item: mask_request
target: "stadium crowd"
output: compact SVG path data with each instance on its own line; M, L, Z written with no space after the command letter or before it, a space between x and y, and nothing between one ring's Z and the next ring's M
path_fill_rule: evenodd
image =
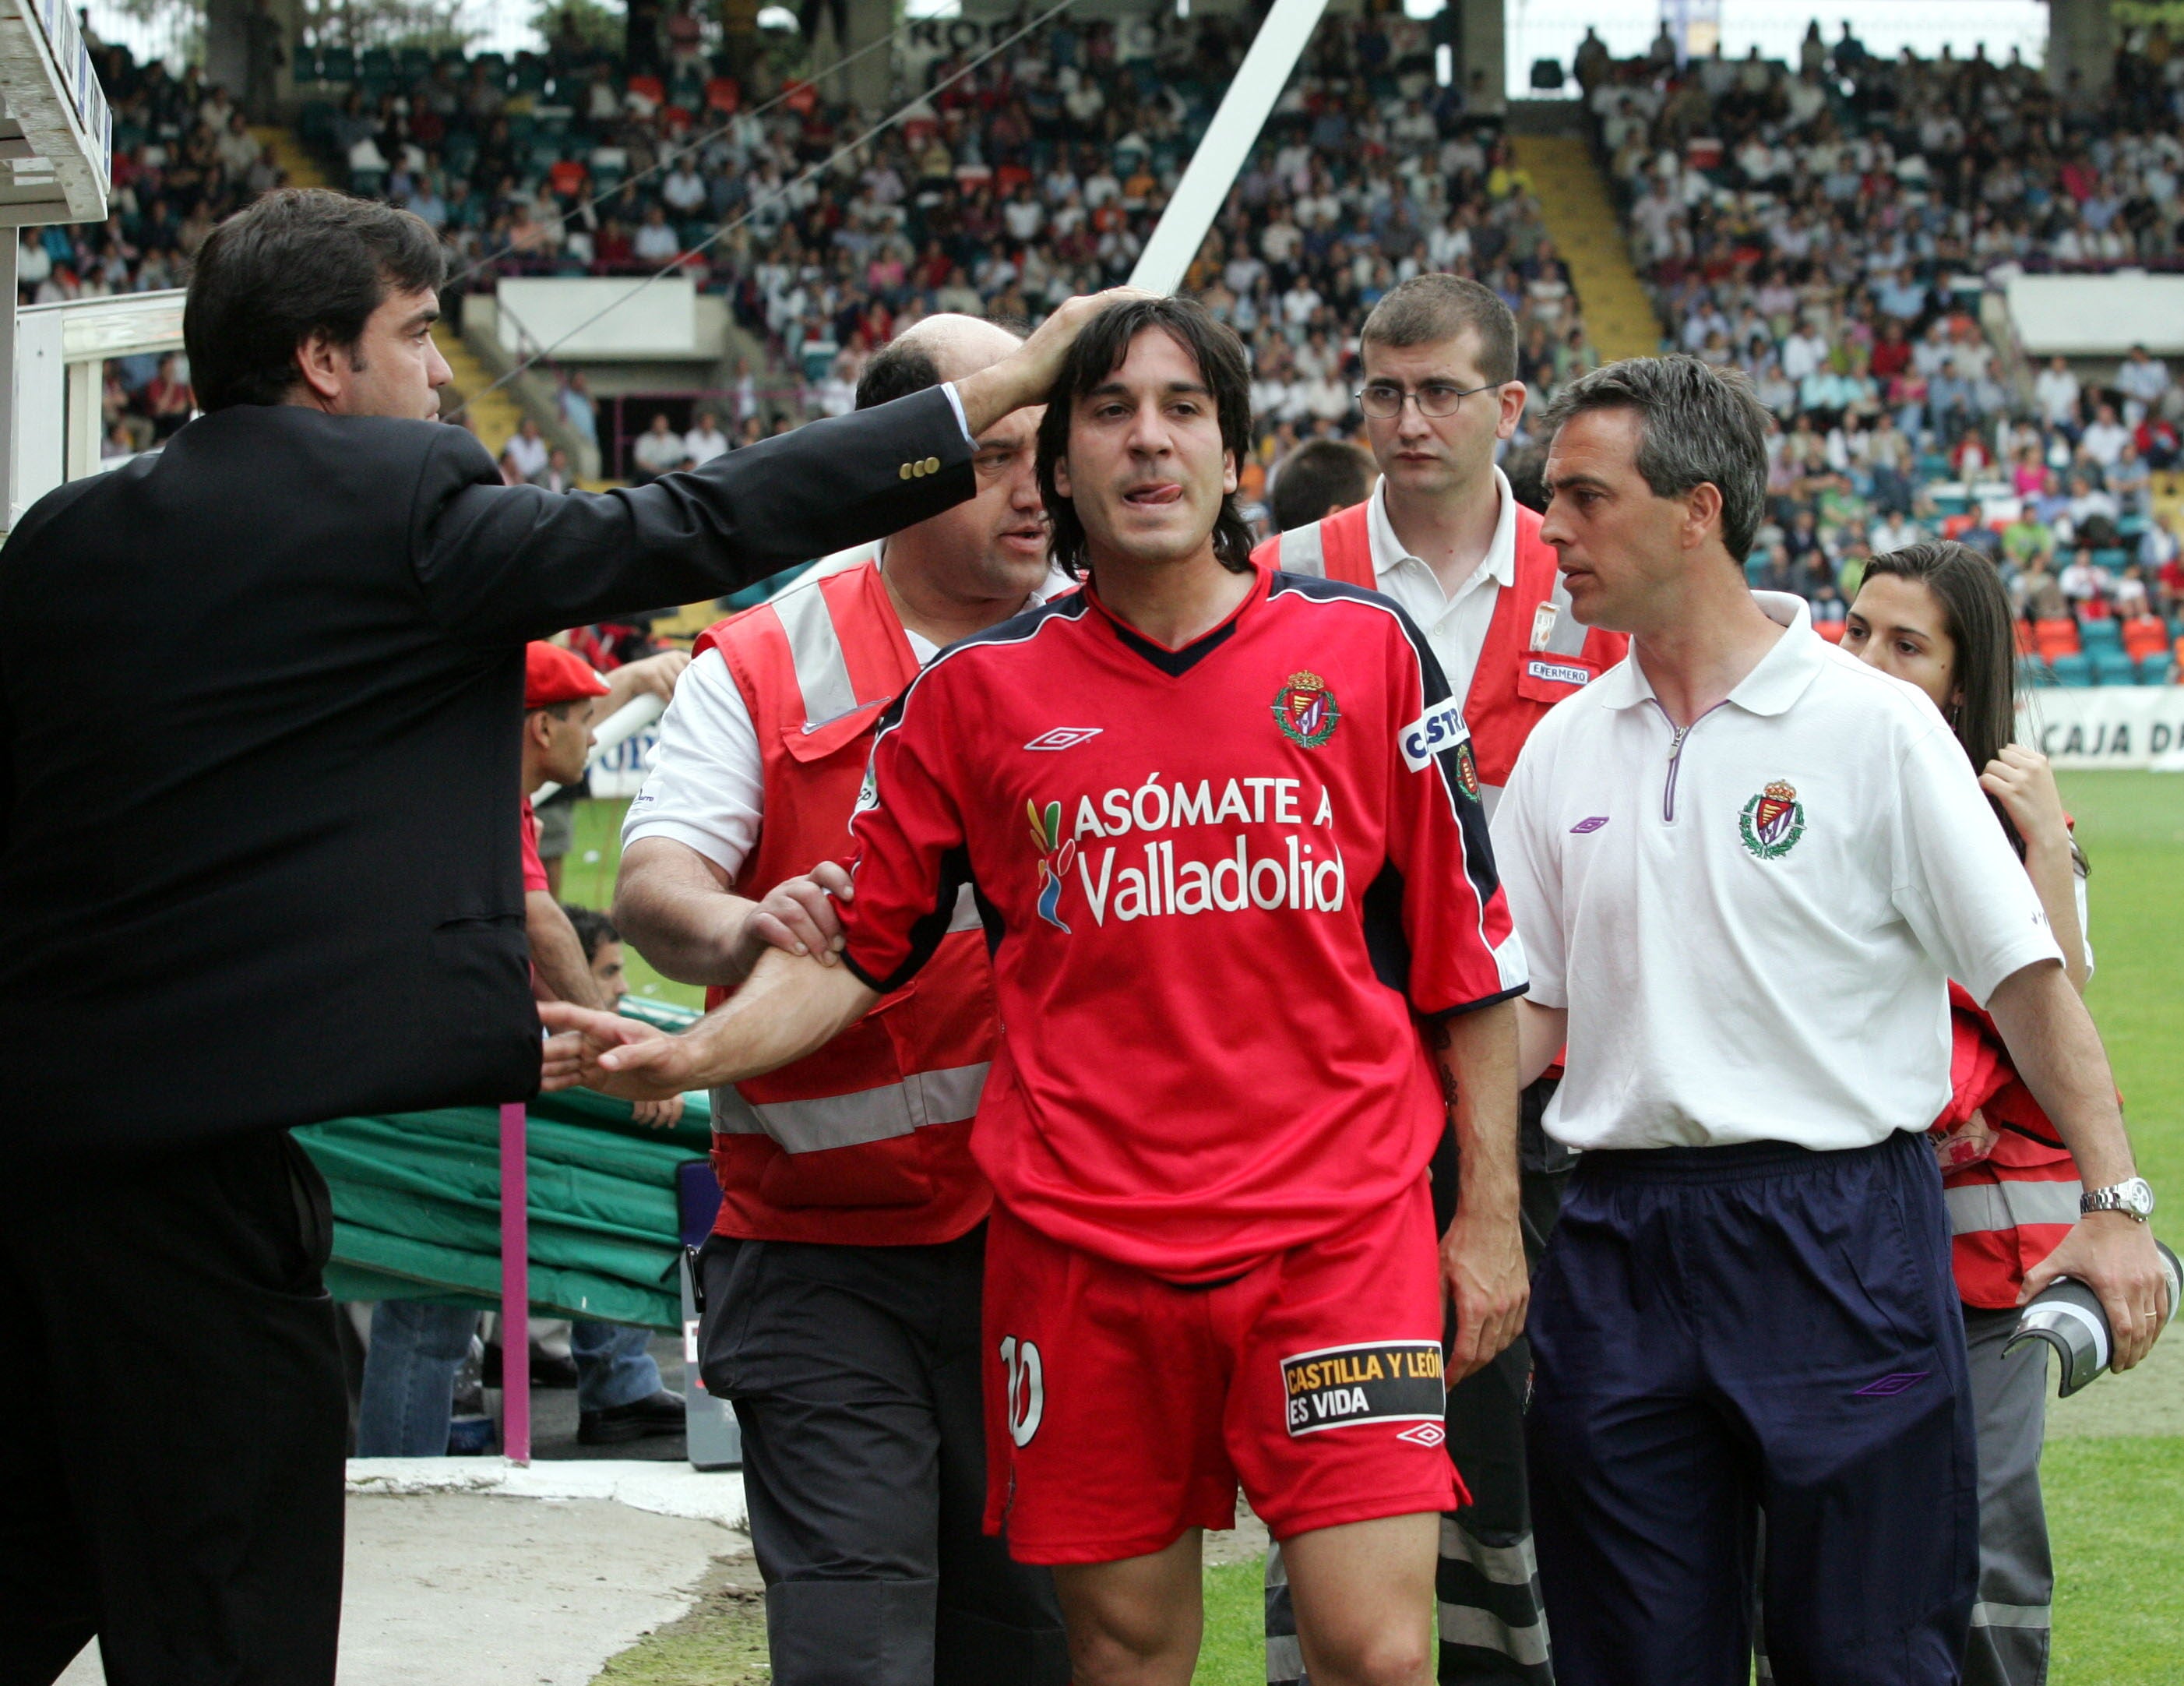
M1589 39L1575 64L1601 159L1623 200L1635 259L1680 349L1747 372L1781 427L1771 443L1772 507L1749 564L1754 583L1806 595L1819 619L1839 624L1869 556L1927 538L1962 538L1996 558L2033 646L2064 683L2165 680L2184 588L2176 532L2152 506L2154 477L2178 468L2184 398L2165 363L2136 349L2106 383L2088 384L2060 357L2035 373L1984 331L1981 303L2011 272L2177 265L2184 142L2184 62L2157 25L2118 55L2114 96L2096 104L2073 85L2059 96L2020 60L1879 59L1849 33L1830 44L1813 25L1795 66L1715 57L1678 69L1662 51L1619 64Z
M1926 537L1963 538L1995 555L2038 653L2063 683L2166 679L2184 603L2179 535L2153 506L2154 477L2184 468L2184 393L2162 360L2136 352L2106 384L2087 384L2061 360L2035 373L1998 349L1980 319L1987 288L2011 271L2176 265L2184 206L2184 61L2157 25L2119 53L2112 98L2057 95L2018 59L1880 58L1811 27L1796 65L1716 57L1678 68L1664 36L1648 56L1617 64L1589 36L1574 67L1669 342L1748 373L1782 427L1773 442L1773 503L1749 565L1754 583L1797 591L1838 626L1869 555ZM535 55L299 48L303 134L337 181L413 209L441 232L460 286L490 288L504 274L641 274L671 263L722 295L776 367L764 380L749 370L686 437L642 408L607 457L639 481L808 416L846 411L865 362L907 325L938 310L1031 321L1062 297L1126 277L1246 42L1229 20L1051 22L980 63L935 33L903 41L907 120L804 181L875 115L823 97L795 47L733 53L677 11L640 67L565 35ZM1246 512L1268 525L1273 472L1307 438L1357 436L1357 324L1390 286L1427 270L1474 276L1518 314L1521 372L1535 406L1597 361L1566 265L1498 126L1436 80L1426 25L1373 16L1326 27L1273 116L1185 282L1251 348L1256 454L1243 472ZM98 63L116 112L114 214L103 226L25 231L18 276L25 303L176 285L218 218L284 178L223 89L102 44ZM109 455L147 449L187 420L192 402L181 361L139 357L110 365L104 393ZM509 441L504 475L566 488L571 467L530 428ZM559 380L562 417L593 439L606 421L574 371Z

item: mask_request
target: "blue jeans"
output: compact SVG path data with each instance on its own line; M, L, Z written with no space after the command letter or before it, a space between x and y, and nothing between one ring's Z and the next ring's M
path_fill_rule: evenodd
M633 1404L662 1390L662 1376L648 1348L651 1331L638 1326L577 1320L571 1326L571 1349L579 1371L577 1394L579 1410L588 1411Z
M455 1377L467 1353L478 1315L474 1309L391 1299L376 1304L361 1392L356 1456L441 1456L446 1453ZM571 1326L571 1354L579 1368L578 1409L598 1410L637 1402L661 1389L661 1376L649 1351L649 1331L640 1327L579 1320Z
M364 1368L357 1432L357 1457L437 1457L446 1454L455 1378L467 1354L480 1315L473 1309L388 1299L375 1304L370 1341Z

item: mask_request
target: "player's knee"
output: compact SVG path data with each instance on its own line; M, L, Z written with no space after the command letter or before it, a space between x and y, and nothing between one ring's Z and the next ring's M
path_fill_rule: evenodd
M1308 1648L1312 1679L1326 1686L1426 1686L1431 1678L1432 1645L1429 1633L1402 1627L1362 1628L1327 1636Z
M1178 1664L1187 1679L1190 1659L1195 1650L1197 1635L1184 1624L1138 1621L1120 1625L1084 1621L1072 1615L1067 1628L1072 1686L1134 1686L1166 1678Z

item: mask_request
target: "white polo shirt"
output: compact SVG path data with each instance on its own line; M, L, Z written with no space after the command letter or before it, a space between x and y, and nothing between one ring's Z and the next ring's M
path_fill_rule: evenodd
M1408 551L1394 531L1386 510L1386 479L1380 478L1368 500L1368 526L1377 589L1396 600L1424 633L1455 697L1466 698L1485 641L1500 589L1513 584L1515 567L1515 499L1499 466L1491 470L1499 501L1496 527L1485 557L1452 594L1446 592L1428 563Z
M1824 1151L1858 1147L1930 1125L1950 1093L1951 1036L1945 984L1953 976L1981 1001L2022 966L2060 957L2037 897L1956 741L1923 693L1848 656L1814 634L1802 600L1763 592L1754 598L1787 631L1724 702L1678 734L1633 656L1550 711L1524 748L1492 824L1496 862L1531 967L1531 1000L1569 1011L1567 1074L1544 1119L1548 1134L1574 1148L1643 1148L1778 1140Z

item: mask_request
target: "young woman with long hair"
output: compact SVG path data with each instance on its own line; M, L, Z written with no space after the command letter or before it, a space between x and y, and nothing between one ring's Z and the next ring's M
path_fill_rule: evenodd
M1955 1039L1952 1102L1933 1131L1955 1230L1954 1270L1964 1311L1977 1421L1981 1514L1981 1579L1963 1678L1968 1686L2036 1686L2046 1678L2053 1575L2038 1477L2046 1393L2046 1346L2036 1342L2003 1359L2025 1274L2059 1243L2077 1216L2078 1174L2054 1127L2018 1080L1991 1022L1966 993L1952 985ZM2085 935L2086 868L2046 756L2015 743L2016 653L2009 600L1993 564L1970 546L1945 542L1916 544L1872 558L1847 615L1842 649L1927 693L1964 746L2036 890L2074 985L2082 993L2092 968Z

